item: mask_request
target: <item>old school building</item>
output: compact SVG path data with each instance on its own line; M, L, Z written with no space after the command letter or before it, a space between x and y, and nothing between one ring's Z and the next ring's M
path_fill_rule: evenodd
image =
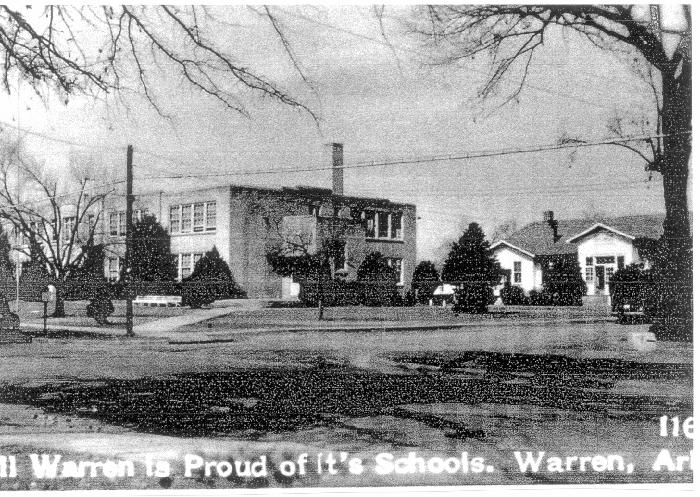
M416 209L414 205L392 202L386 199L343 195L342 158L338 161L339 146L335 144L333 176L333 189L302 187L276 189L252 186L228 185L175 193L155 192L137 196L134 205L134 215L137 219L146 214L154 215L170 234L171 252L177 263L179 280L189 276L199 258L214 246L230 266L235 280L251 298L287 298L296 296L299 286L290 278L283 278L273 272L267 263L266 254L284 245L312 253L316 252L327 238L340 239L345 245L345 258L337 273L350 280L356 277L357 269L368 253L378 251L384 255L387 264L394 269L397 284L402 291L409 287L416 261ZM104 273L111 279L118 278L124 250L123 242L126 229L126 218L123 198L112 198L104 204L103 229L107 250Z

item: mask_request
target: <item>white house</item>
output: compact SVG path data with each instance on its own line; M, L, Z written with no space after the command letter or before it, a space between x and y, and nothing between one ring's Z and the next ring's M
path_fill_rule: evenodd
M609 296L609 279L616 270L632 263L649 264L646 251L651 242L659 239L663 231L663 215L644 215L624 216L596 221L581 219L555 220L552 211L545 211L543 221L529 224L507 238L496 242L491 247L492 253L507 274L504 278L509 280L511 284L519 286L526 292L542 288L542 268L554 260L566 257L576 258L580 265L583 279L587 282L587 296Z

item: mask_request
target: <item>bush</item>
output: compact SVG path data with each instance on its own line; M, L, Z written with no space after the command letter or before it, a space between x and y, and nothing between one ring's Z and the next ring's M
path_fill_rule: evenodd
M97 323L101 325L107 324L107 319L114 311L114 307L109 297L108 291L104 286L101 290L97 291L88 304L86 310L87 316L94 318Z
M654 316L656 311L656 295L657 289L653 281L652 272L649 270L644 270L641 265L635 264L631 264L619 270L612 275L609 282L612 311L623 314L625 310L633 312L643 311L645 320L649 320ZM624 306L628 306L627 310Z
M400 297L397 290L395 274L393 269L389 267L383 255L379 252L373 252L368 254L358 268L358 272L357 283L359 287L360 302L364 305L369 306L390 306L399 301Z
M534 289L530 291L527 300L527 304L534 306L548 306L552 305L552 296L547 292L543 290L538 290Z
M506 285L501 289L500 294L502 301L504 305L526 305L526 298L523 289L519 286L506 283Z
M544 287L543 292L547 294L550 304L542 304L544 305L567 306L579 306L583 305L583 296L586 292L586 284L581 275L581 269L577 259L570 257L553 260L547 264L543 264L543 277Z
M456 313L461 313L461 312L473 314L482 313L486 313L489 305L494 303L495 299L493 289L488 283L478 282L468 282L462 284L455 292L455 303L452 310Z
M207 252L196 264L191 276L182 281L182 305L197 308L210 304L222 298L244 296L243 292L236 285L227 263L220 257L215 246L211 251Z

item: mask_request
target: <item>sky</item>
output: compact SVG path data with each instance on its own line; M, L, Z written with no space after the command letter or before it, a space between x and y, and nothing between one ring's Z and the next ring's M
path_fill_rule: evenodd
M135 145L135 192L225 184L280 186L310 185L331 188L330 170L290 174L279 169L331 165L330 142L343 142L346 164L461 155L484 150L498 150L555 144L563 136L591 141L610 137L605 125L613 115L647 116L653 103L648 86L631 70L630 56L597 49L585 39L572 33L552 31L532 62L526 83L517 100L501 106L503 97L479 98L479 90L490 68L486 59L471 60L455 65L430 65L430 49L422 46L401 21L411 15L410 7L392 6L386 11L386 40L369 6L321 7L274 6L273 10L311 87L300 79L268 21L242 7L215 12L233 23L228 29L220 26L209 35L236 54L248 66L269 77L315 111L317 122L307 113L242 90L240 96L251 116L243 117L181 83L165 68L151 80L159 102L170 117L162 118L141 96L130 94L98 100L72 96L66 101L50 94L40 99L26 83L0 96L4 134L16 127L47 135L50 139L25 134L28 148L40 160L60 172L73 160L91 160L102 169L99 178L123 179L126 144ZM543 210L553 210L559 220L603 213L607 216L663 212L661 177L644 171L644 163L633 154L618 147L609 146L375 167L345 169L345 193L415 203L418 214L418 258L441 261L446 241L454 240L470 221L479 222L488 236L498 224L515 219L519 227L541 218ZM161 176L193 172L222 173L217 178L176 180L157 179ZM509 75L504 91L515 82ZM645 134L631 128L629 134ZM262 170L276 173L250 174Z

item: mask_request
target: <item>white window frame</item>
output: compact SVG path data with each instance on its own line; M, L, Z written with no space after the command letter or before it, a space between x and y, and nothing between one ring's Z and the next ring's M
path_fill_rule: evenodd
M516 285L521 285L522 283L522 261L514 261L513 264L513 284Z
M204 201L200 202L196 202L171 205L169 209L169 228L171 234L186 234L212 232L216 232L216 201ZM203 213L201 229L197 230L195 224L195 220L194 213L196 205L202 205ZM191 226L186 231L183 226L186 220L184 213L187 208L190 212L187 220ZM173 223L173 213L177 213L177 220L175 226Z

